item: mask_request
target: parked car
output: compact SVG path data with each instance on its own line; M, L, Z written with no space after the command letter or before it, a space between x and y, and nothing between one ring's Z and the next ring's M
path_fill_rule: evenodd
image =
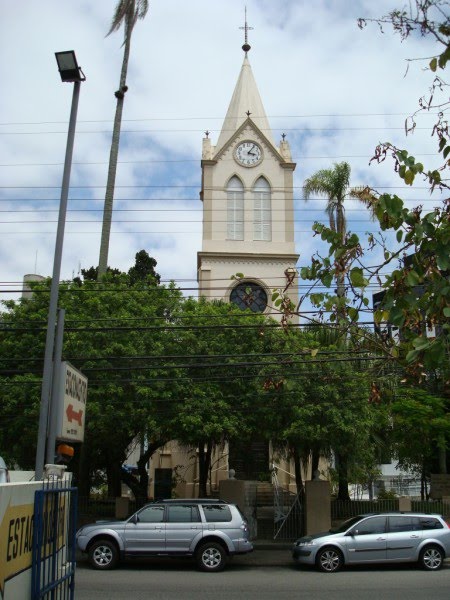
M125 521L105 522L98 522L81 527L76 534L78 548L83 552L87 553L90 564L97 569L111 569L117 566L121 559L132 557L166 556L170 557L193 556L201 570L212 572L222 570L232 555L247 553L253 551L253 546L249 539L249 528L246 520L236 505L216 499L177 500L149 503Z
M305 536L296 541L292 550L293 559L298 563L314 565L320 570L326 572L336 572L345 564L355 564L417 562L425 569L435 571L441 568L445 558L450 556L450 527L440 515L434 514L389 512L356 516L346 521L339 527L328 532Z

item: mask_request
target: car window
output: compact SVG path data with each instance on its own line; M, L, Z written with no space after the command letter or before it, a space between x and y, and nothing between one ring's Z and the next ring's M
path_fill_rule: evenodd
M200 518L199 511L197 506L187 505L172 505L167 507L167 522L175 523L186 522L200 522Z
M164 518L164 506L147 506L142 510L138 513L137 517L139 522L150 523L156 523L163 522Z
M345 521L340 525L336 527L332 527L329 531L334 534L337 533L341 533L345 532L354 524L359 522L363 517L361 515L354 517L353 517Z
M205 516L207 522L231 522L232 518L231 512L229 506L225 505L203 505L203 509Z
M443 525L438 519L430 517L428 518L429 517L425 518L421 518L420 521L421 529L425 530L436 529L442 529Z
M393 533L397 532L412 531L416 531L421 529L418 517L402 515L389 516L389 531Z
M367 535L372 534L385 533L386 529L386 517L382 516L378 516L374 517L370 517L364 520L357 524L352 528L351 533L356 533L356 531L358 535Z

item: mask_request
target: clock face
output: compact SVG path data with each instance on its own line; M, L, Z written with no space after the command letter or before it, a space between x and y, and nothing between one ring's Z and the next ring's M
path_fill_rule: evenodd
M237 285L231 292L230 297L230 301L237 305L240 309L249 309L256 313L260 313L264 312L267 306L267 295L264 289L258 284L251 282L244 282Z
M260 146L256 143L251 141L244 141L237 146L235 150L235 158L238 163L246 167L252 167L260 163L262 159L262 150Z

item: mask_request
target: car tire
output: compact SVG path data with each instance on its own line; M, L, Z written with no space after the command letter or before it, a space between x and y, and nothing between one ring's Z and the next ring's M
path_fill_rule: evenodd
M223 546L217 542L206 542L199 546L196 553L196 559L198 567L203 571L214 572L222 571L225 567L227 562L227 555Z
M118 565L119 559L119 554L117 546L112 540L102 539L93 543L88 550L88 559L91 566L96 569L105 570L113 569Z
M443 566L444 556L442 549L435 545L430 545L423 548L420 554L419 562L422 567L426 570L434 571L438 570Z
M344 562L343 556L341 552L337 548L331 547L325 547L318 552L316 559L316 566L320 571L330 573L338 571L342 566Z

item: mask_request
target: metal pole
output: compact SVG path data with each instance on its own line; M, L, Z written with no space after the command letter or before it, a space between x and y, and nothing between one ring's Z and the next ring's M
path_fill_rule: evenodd
M56 332L56 338L54 348L52 379L49 415L48 422L49 426L46 455L46 463L50 464L54 464L56 439L57 419L62 399L57 396L60 388L61 374L61 361L63 344L65 309L58 308L58 312Z
M43 475L49 406L52 372L53 353L58 300L62 253L67 206L76 122L80 85L80 81L75 81L74 85L70 118L63 175L57 232L55 248L53 272L51 285L44 363L37 444L35 470L35 480L41 480Z

